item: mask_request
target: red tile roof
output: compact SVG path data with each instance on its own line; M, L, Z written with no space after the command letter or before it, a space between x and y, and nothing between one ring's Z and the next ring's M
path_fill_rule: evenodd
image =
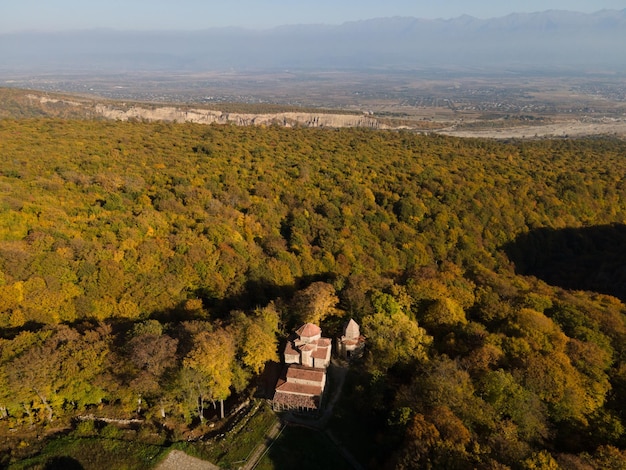
M331 345L331 342L330 338L323 337L317 340L317 345L321 347L327 347Z
M319 386L308 385L289 382L286 382L276 388L276 392L289 393L304 395L315 396L319 396L322 392L322 388Z
M317 350L313 352L312 357L318 359L326 359L328 356L328 348L326 347L318 347Z
M299 351L293 348L290 342L288 342L285 347L284 355L299 355Z
M295 332L301 337L312 337L321 334L321 330L318 326L311 323L307 323L303 325Z
M310 381L319 382L321 383L324 377L325 372L322 370L300 367L294 365L290 365L287 371L286 375L287 379L292 378Z

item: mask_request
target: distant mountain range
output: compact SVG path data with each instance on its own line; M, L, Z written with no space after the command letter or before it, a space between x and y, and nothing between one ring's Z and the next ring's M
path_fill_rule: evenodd
M139 70L188 71L239 69L373 69L408 70L428 67L448 69L455 67L492 70L557 70L577 72L610 71L626 71L626 9L620 10L606 10L591 14L562 11L550 11L528 14L512 14L504 17L485 19L464 16L447 20L430 20L404 17L382 18L333 25L294 25L259 31L234 28L223 28L189 32L93 30L46 33L29 32L0 34L0 72L9 70L32 71L134 71Z

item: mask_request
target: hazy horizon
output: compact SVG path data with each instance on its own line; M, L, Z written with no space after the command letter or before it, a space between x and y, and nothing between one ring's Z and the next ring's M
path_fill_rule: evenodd
M150 32L103 30L87 30L63 33L5 33L0 42L0 70L61 71L79 70L100 73L104 71L134 71L141 70L185 72L234 69L403 70L427 67L448 68L452 67L487 68L491 70L555 70L587 72L602 70L625 70L626 64L623 60L626 41L626 11L611 10L593 14L552 11L534 14L520 14L486 20L461 17L450 20L425 20L408 17L382 18L333 26L317 25L276 28L265 32L238 30L208 30L197 32Z
M474 2L455 0L444 2L434 2L415 0L391 0L383 4L377 0L343 1L338 4L331 0L319 0L315 2L295 4L285 0L268 0L262 1L246 0L235 2L184 0L174 3L167 0L98 0L87 2L75 0L59 0L52 4L43 0L24 0L4 5L0 23L0 34L22 32L55 32L100 29L147 31L175 30L190 31L224 27L239 27L249 29L271 29L282 25L316 24L338 25L348 22L377 18L406 17L425 19L451 19L466 15L481 19L498 18L514 13L529 13L557 10L592 13L607 9L622 10L625 6L622 0L534 0L502 2L498 0L489 0Z

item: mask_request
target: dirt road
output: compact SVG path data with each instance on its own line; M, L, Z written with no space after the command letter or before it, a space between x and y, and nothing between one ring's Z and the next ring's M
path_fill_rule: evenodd
M436 131L436 133L459 137L479 137L486 138L507 139L514 138L519 139L523 138L570 137L581 137L597 135L614 135L623 137L626 136L626 120L615 120L600 120L589 122L578 120L570 120L541 125L531 126L502 127L490 129L465 129L461 127L457 129L453 127Z

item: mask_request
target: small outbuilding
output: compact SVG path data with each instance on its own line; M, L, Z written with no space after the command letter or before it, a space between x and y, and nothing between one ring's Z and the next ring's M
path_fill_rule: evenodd
M365 345L365 338L360 333L360 327L354 319L352 319L344 326L344 334L338 340L338 352L340 356L348 360L360 357L362 356Z

